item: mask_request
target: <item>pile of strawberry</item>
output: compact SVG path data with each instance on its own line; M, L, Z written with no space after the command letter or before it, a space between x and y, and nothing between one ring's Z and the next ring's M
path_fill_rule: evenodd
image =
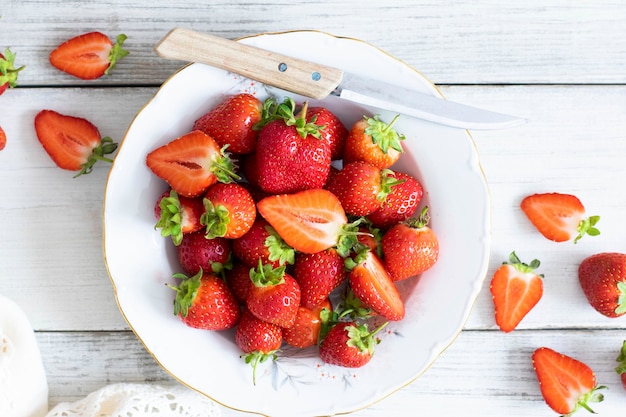
M390 169L401 156L403 136L398 134L391 123L365 116L348 129L331 111L323 107L298 106L290 97L280 103L271 98L263 102L251 94L243 93L229 96L190 126L189 132L151 151L146 158L147 167L170 186L155 204L156 227L175 245L182 273L174 275L181 283L172 287L176 292L174 311L189 326L213 331L236 327L235 342L253 365L274 356L284 343L299 348L318 346L322 361L344 367L359 367L367 364L379 339L374 336L388 322L405 318L404 302L395 282L420 274L434 265L438 257L438 240L428 223L428 208L417 211L424 192L421 183L411 175ZM373 315L386 323L374 329L369 328Z

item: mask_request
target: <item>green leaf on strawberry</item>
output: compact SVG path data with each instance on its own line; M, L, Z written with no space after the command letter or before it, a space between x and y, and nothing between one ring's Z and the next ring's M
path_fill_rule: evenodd
M26 67L23 64L20 68L15 68L14 65L16 54L12 52L9 48L6 48L3 55L0 52L0 94L2 94L7 87L12 88L16 87L17 83L18 73Z
M405 139L405 135L397 133L393 126L400 116L396 115L392 121L388 124L379 119L379 115L375 115L373 118L365 116L368 126L365 130L365 133L371 136L373 143L378 145L382 152L386 154L390 148L394 149L399 152L404 152L400 142Z
M210 199L204 197L203 202L205 211L202 215L200 220L202 224L206 226L206 238L223 237L226 233L230 221L230 214L228 209L224 205L220 204L214 205Z

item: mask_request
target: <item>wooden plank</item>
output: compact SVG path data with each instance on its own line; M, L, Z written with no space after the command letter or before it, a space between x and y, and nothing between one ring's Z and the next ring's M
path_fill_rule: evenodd
M606 400L593 408L601 415L620 416L626 395L614 370L616 358L624 338L623 331L600 330L596 331L566 331L516 331L507 335L496 331L465 331L458 338L420 378L392 395L367 409L351 414L356 417L387 415L408 415L419 410L420 414L443 416L464 415L468 409L477 410L485 417L500 417L504 415L531 417L552 415L541 396L530 358L535 348L547 346L587 363L595 372L599 383L609 387L605 392ZM49 377L50 405L77 400L107 384L119 382L144 382L166 386L179 384L157 365L131 332L44 332L36 334L45 366ZM244 415L223 407L223 416L240 416Z
M361 39L381 48L418 69L439 84L595 83L625 83L626 76L622 68L626 58L626 44L619 41L626 37L626 8L621 0L610 0L575 2L560 0L549 2L538 0L500 2L491 0L468 2L457 0L447 2L444 8L437 2L423 0L388 3L354 0L339 2L328 0L313 2L277 0L269 8L264 1L246 0L237 2L196 0L165 5L149 1L53 1L22 0L9 2L2 11L3 42L18 53L19 62L29 65L20 78L23 85L46 85L159 84L181 65L156 58L151 47L175 25L208 32L231 39L263 32L305 29L315 29L346 37ZM48 55L59 43L78 34L98 29L113 37L122 32L128 35L127 47L132 53L121 62L113 76L94 81L80 82L55 70L48 64Z

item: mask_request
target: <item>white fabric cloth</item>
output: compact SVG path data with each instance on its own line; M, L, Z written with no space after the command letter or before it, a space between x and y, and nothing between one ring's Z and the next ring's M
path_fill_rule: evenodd
M129 384L122 383L109 385L90 394L85 398L76 402L59 404L50 411L46 417L154 417L158 416L177 417L219 417L221 412L216 404L206 397L185 387L163 387L144 384Z
M13 417L43 417L48 410L48 387L45 373L35 336L29 321L24 313L15 302L0 294L0 416Z

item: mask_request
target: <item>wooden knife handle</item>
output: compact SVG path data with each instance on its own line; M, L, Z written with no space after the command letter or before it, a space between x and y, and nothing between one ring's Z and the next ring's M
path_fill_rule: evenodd
M174 28L162 39L155 45L154 49L157 55L164 58L188 61L206 64L239 74L249 78L305 96L317 99L322 99L331 93L339 84L344 72L338 69L298 59L208 34L182 28Z

